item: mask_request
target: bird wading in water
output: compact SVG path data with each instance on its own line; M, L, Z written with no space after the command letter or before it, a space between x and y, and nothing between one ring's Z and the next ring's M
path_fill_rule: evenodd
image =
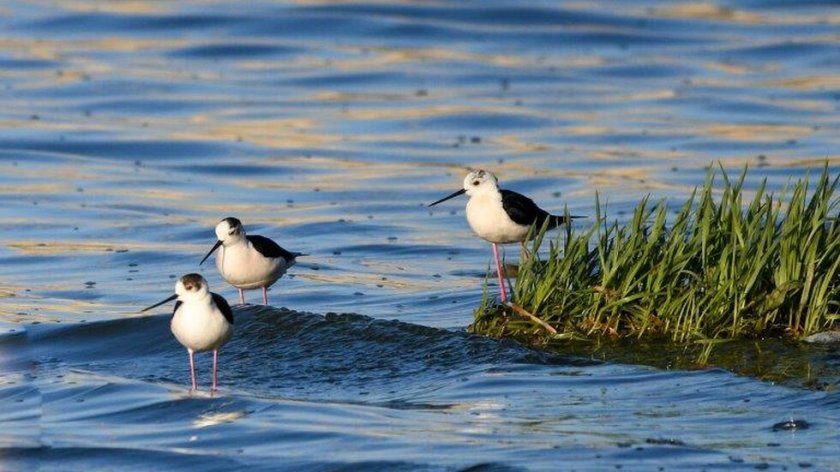
M200 274L192 273L182 276L175 284L175 294L158 303L141 310L144 312L177 299L170 324L173 335L188 351L191 376L191 392L197 389L196 373L194 357L195 353L213 351L212 383L211 392L217 391L217 367L219 349L232 337L234 320L230 306L223 297L210 291L206 280Z
M217 242L201 261L199 266L217 250L216 265L223 279L238 289L240 305L245 303L244 290L262 288L263 304L268 305L267 289L285 274L288 268L296 263L296 258L305 254L285 250L271 239L257 235L247 235L240 220L233 217L228 217L221 220L215 227Z
M567 222L565 217L551 214L540 208L529 198L516 192L499 188L497 178L493 173L483 170L476 170L468 173L463 182L463 188L429 205L431 207L463 194L469 197L466 207L466 218L470 227L476 235L492 244L501 299L504 304L508 300L503 266L497 245L520 242L527 255L525 242L532 225L541 228L545 223L550 230ZM578 216L570 216L570 218L581 218Z

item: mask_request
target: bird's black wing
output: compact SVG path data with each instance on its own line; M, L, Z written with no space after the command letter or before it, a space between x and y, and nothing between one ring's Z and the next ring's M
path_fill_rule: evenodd
M552 229L564 223L566 219L562 216L552 215L540 208L529 198L516 192L508 190L500 189L503 207L505 211L515 223L522 225L529 225L536 224L538 228L542 226L547 218L549 220L548 229Z
M177 312L178 308L184 303L179 300L177 300L174 306L173 313L173 315Z
M246 237L257 251L264 256L272 258L276 258L281 257L287 261L293 261L297 255L286 250L270 239L259 235L246 235Z
M506 212L514 222L520 225L530 225L536 223L540 224L550 215L545 211L540 208L529 198L523 195L513 191L501 189L502 201L503 207Z
M227 301L221 296L215 293L211 293L212 298L215 304L222 313L227 321L232 325L234 321L232 310Z

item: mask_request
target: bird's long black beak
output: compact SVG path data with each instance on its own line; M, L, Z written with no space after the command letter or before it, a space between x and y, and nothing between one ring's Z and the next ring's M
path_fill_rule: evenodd
M177 294L173 294L173 295L160 302L148 307L141 310L141 312L144 312L152 309L169 302L176 299L178 296Z
M220 240L216 242L212 248L205 256L201 261L199 264L200 265L208 258L209 258L212 253L218 249L218 247L222 245L224 243Z
M461 195L465 193L466 191L467 190L462 188L448 196L443 198L428 205L430 207L438 204L443 202Z

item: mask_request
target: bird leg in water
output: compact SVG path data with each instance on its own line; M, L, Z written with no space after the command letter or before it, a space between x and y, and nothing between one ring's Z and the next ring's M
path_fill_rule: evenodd
M504 270L499 253L498 245L496 243L492 243L492 246L495 260L497 273L500 295L502 303L506 303L507 301L506 284L504 274Z
M526 248L526 244L523 240L523 242L521 242L521 251L520 258L524 261L522 262L527 262L529 259L531 255L530 251Z
M244 291L242 288L238 289L239 293L239 298L240 304L245 304Z
M194 358L194 354L192 350L188 350L189 360L191 375L191 386L192 384L191 393L197 390L196 374L195 367Z
M263 301L266 306L269 304L268 302L267 287L262 287L263 297Z
M218 350L214 350L213 353L212 379L211 393L217 391L217 368Z

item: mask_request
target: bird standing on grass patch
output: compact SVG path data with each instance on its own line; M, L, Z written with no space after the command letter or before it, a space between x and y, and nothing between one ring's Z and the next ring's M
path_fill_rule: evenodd
M246 235L241 222L236 218L228 217L221 220L215 227L217 242L201 261L200 265L214 252L219 249L216 260L217 268L224 279L239 290L239 302L245 304L244 290L258 288L262 288L264 305L268 305L267 289L286 273L287 269L296 263L296 258L305 254L286 251L271 239L257 235Z
M466 205L466 218L473 232L481 238L492 243L501 299L503 303L507 302L507 297L503 267L499 253L498 244L521 242L526 252L525 241L531 226L536 225L538 229L548 220L548 230L566 223L565 216L552 215L540 208L529 198L516 192L498 188L498 178L492 173L484 170L476 170L469 173L464 179L463 188L429 205L430 207L466 193L469 199ZM577 215L569 218L579 218Z
M209 291L207 281L199 274L192 273L183 276L176 282L175 294L160 302L140 311L144 312L176 299L171 325L171 330L176 339L188 350L192 384L191 391L195 391L197 387L194 353L213 351L212 385L211 392L217 391L217 373L218 351L233 335L233 315L230 306L222 296Z

